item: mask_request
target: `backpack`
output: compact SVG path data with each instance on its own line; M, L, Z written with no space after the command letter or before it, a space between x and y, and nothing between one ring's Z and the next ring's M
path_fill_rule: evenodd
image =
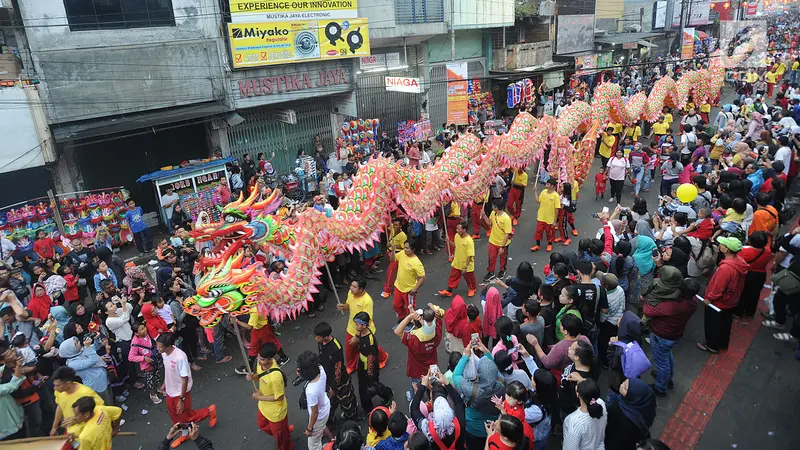
M619 342L610 343L623 349L621 360L624 375L628 378L637 378L648 371L652 365L638 342L634 341L629 343Z

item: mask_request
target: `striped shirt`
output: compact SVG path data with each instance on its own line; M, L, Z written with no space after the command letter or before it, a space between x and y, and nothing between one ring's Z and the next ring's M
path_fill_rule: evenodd
M563 426L563 437L562 450L605 450L604 446L605 432L608 419L605 402L601 399L595 400L603 407L603 415L600 419L596 419L578 409L565 418Z

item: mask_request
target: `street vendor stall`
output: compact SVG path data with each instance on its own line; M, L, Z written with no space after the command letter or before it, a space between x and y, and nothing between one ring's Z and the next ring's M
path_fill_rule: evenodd
M179 167L157 171L137 178L137 183L152 182L158 200L157 204L161 205L160 199L166 192L168 187L172 187L179 197L181 205L194 222L201 211L205 211L213 221L220 221L221 213L217 206L223 206L228 203L228 199L223 199L220 193L222 184L227 183L229 178L226 164L231 163L233 158L205 160L192 164L185 164ZM166 223L166 214L163 208L159 206L159 213L163 223Z

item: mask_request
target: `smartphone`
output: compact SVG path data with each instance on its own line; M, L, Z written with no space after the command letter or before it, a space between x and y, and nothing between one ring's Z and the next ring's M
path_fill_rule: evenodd
M609 208L606 206L602 208L602 213L609 213Z
M658 257L660 254L658 249L653 249L652 252L652 257Z
M409 306L413 307L415 303L415 296L413 295L408 295Z
M479 341L480 338L479 333L472 333L471 336L471 343L472 345L476 345Z
M518 346L514 346L509 349L508 349L507 353L511 354L513 353L517 353L519 351L519 347Z
M178 427L181 431L181 435L184 436L188 436L190 431L191 425L193 424L189 423L180 423Z
M438 365L430 365L429 368L429 376L436 377L434 376L438 376L439 372L439 370Z

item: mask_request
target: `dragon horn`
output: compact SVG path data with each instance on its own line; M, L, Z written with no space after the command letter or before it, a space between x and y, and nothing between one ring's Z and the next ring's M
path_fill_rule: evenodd
M257 210L262 210L276 200L278 193L278 189L273 189L266 199L263 200L252 205L252 209Z
M251 193L247 199L237 207L241 211L245 214L251 206L255 202L259 195L257 187L254 186L251 190Z
M243 192L240 192L238 199L234 202L229 203L224 209L228 209L233 208L238 209L242 202L243 198Z

